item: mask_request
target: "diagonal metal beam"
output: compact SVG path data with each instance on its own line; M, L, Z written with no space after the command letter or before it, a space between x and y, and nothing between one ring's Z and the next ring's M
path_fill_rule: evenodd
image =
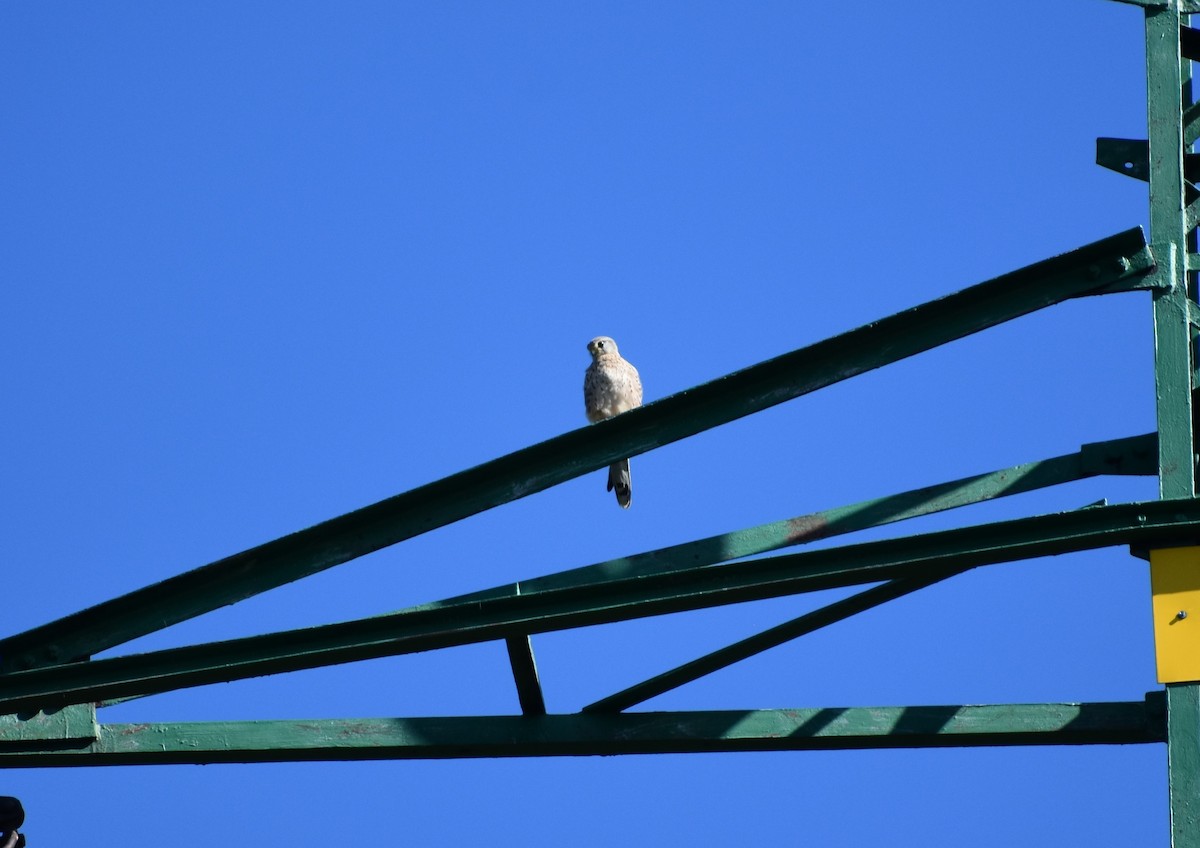
M619 712L735 663L872 608L940 582L962 572L954 570L928 577L894 580L826 606L715 651L585 706L583 712Z
M1074 454L1024 464L903 493L717 536L569 572L576 583L591 572L597 580L628 573L648 574L663 570L668 565L705 565L743 557L996 498L1099 475L1153 475L1156 471L1156 434L1150 434L1087 444ZM528 635L505 639L522 710L525 714L544 714L546 709ZM653 688L636 687L620 694L621 707L599 702L588 709L624 709L666 690L660 684L670 679L672 688L689 681L676 675L694 667L690 664L649 682ZM452 599L446 603L519 593L519 585ZM858 597L883 599L897 596L882 586ZM761 644L762 635L726 650ZM784 624L767 634L789 632ZM528 585L540 587L538 580ZM763 645L758 652L774 645ZM637 700L625 701L636 694Z
M598 469L621 457L637 455L1056 303L1143 276L1154 266L1141 229L1134 228L718 379L600 423L574 431L249 550L0 641L0 669L11 670L77 660L169 626Z
M1168 4L1169 0L1114 0L1114 2L1119 2L1128 5L1134 5L1146 8L1165 8Z
M1156 475L1157 437L1154 433L1084 445L1076 453L1028 463L745 529L462 595L441 602L448 605L628 577L643 577L680 569L725 562L990 500L1101 475Z
M899 578L932 576L946 571L1118 545L1149 544L1164 546L1196 543L1200 538L1200 499L1184 499L1099 507L901 538L606 582L411 611L299 630L0 675L0 712L12 712L160 692L205 684L592 625Z
M1127 744L1162 742L1164 734L1161 704L1149 695L1146 702L887 707L524 716L493 716L99 725L97 740L68 746L34 742L0 749L0 768L36 767L509 757L941 747Z

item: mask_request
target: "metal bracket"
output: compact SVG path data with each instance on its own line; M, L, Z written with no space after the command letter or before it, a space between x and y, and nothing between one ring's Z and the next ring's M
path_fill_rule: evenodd
M1148 141L1143 139L1129 139L1106 137L1098 137L1096 141L1096 163L1100 166L1139 180L1149 181L1149 156Z
M1096 141L1096 163L1102 167L1145 182L1149 182L1149 150L1148 141L1144 139L1129 139L1106 137L1099 137ZM1200 154L1186 153L1184 157L1184 175L1186 183L1187 198L1190 203L1200 197L1200 193L1192 185L1200 182ZM1196 132L1200 133L1200 119L1188 125L1196 125ZM1200 31L1196 31L1198 40L1200 38Z
M1141 435L1100 442L1083 444L1080 449L1081 465L1088 472L1098 475L1154 475L1157 471L1157 433L1149 433Z
M1173 262L1165 267L1156 260L1156 255L1173 255L1174 246L1168 243L1155 246L1149 245L1130 258L1120 260L1125 273L1120 279L1092 293L1103 294L1150 290L1171 291L1174 285Z

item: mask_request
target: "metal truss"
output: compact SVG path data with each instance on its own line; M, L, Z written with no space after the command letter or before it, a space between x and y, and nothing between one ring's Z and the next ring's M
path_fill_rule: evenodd
M615 718L613 714L740 659L975 567L1114 545L1154 546L1200 539L1200 501L1168 501L1105 506L889 540L769 556L759 555L908 518L1099 475L1156 473L1157 438L1152 434L1083 446L1078 452L494 588L381 616L266 635L95 660L92 654L599 468L624 455L635 455L1073 297L1153 289L1157 266L1140 230L1134 229L1000 277L590 426L0 641L0 708L12 721L0 729L0 760L28 765L159 760L111 746L141 737L117 726L95 725L93 705L200 685L487 641L506 640L525 717L540 716L531 733L479 733L479 719L384 720L379 746L400 756L524 755L547 751L544 732L558 752L605 749L604 732L628 741L646 732L645 750L719 750L730 746L777 747L772 723L803 712L745 714L755 720L732 721L736 735L713 733L730 715L698 713L671 726L694 728L656 737L644 716ZM865 583L878 585L587 706L576 717L546 716L529 635ZM1136 742L1157 738L1144 702L1080 715L1120 715L1122 726L1107 736L1091 717L1084 728L1053 719L1064 708L1033 705L977 714L944 707L901 708L899 726L889 725L885 711L841 710L839 721L812 729L811 717L789 733L787 747L943 744L1028 744L1043 731L1055 740L1128 739L1130 717L1141 716ZM327 757L295 739L295 725L279 725L268 734L277 744L228 743L245 760ZM205 725L172 726L180 747L163 761L207 761L232 754L204 751ZM254 722L235 731L222 724L221 737L257 739L264 726ZM413 727L434 727L442 741L425 743ZM460 746L447 745L457 726L464 732ZM946 718L945 728L929 724L929 715ZM987 722L964 721L966 715L986 715ZM372 756L359 746L347 756Z
M1200 108L1192 103L1190 62L1200 57L1200 33L1185 24L1200 2L1121 0L1145 9L1149 139L1098 139L1097 163L1150 183L1151 239L1131 229L473 468L0 641L0 765L11 767L477 757L964 746L1167 743L1174 845L1200 847L1200 686L1186 679L1129 702L626 713L647 699L785 642L975 568L1104 547L1127 546L1136 554L1200 543L1192 399L1196 378L1195 230L1200 203L1193 181L1200 168L1189 149L1200 134ZM1072 453L493 588L372 618L125 656L92 658L132 640L657 448L1067 300L1140 291L1153 301L1158 432L1084 446ZM97 724L98 706L189 687L481 642L505 641L522 711L506 716L141 724ZM855 585L866 589L582 707L578 713L547 715L530 637L542 633ZM1161 500L1089 508L880 541L781 553L813 541L1089 477L1132 474L1159 477Z

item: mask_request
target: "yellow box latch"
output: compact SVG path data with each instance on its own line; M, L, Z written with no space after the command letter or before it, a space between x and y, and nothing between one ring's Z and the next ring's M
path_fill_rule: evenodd
M1164 683L1200 681L1200 546L1156 549L1150 552L1153 617L1158 681Z

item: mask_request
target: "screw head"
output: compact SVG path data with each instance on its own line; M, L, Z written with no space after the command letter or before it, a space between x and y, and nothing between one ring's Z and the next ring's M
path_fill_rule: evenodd
M1188 614L1186 610L1181 610L1177 612L1176 617L1177 620L1183 620L1187 618Z

